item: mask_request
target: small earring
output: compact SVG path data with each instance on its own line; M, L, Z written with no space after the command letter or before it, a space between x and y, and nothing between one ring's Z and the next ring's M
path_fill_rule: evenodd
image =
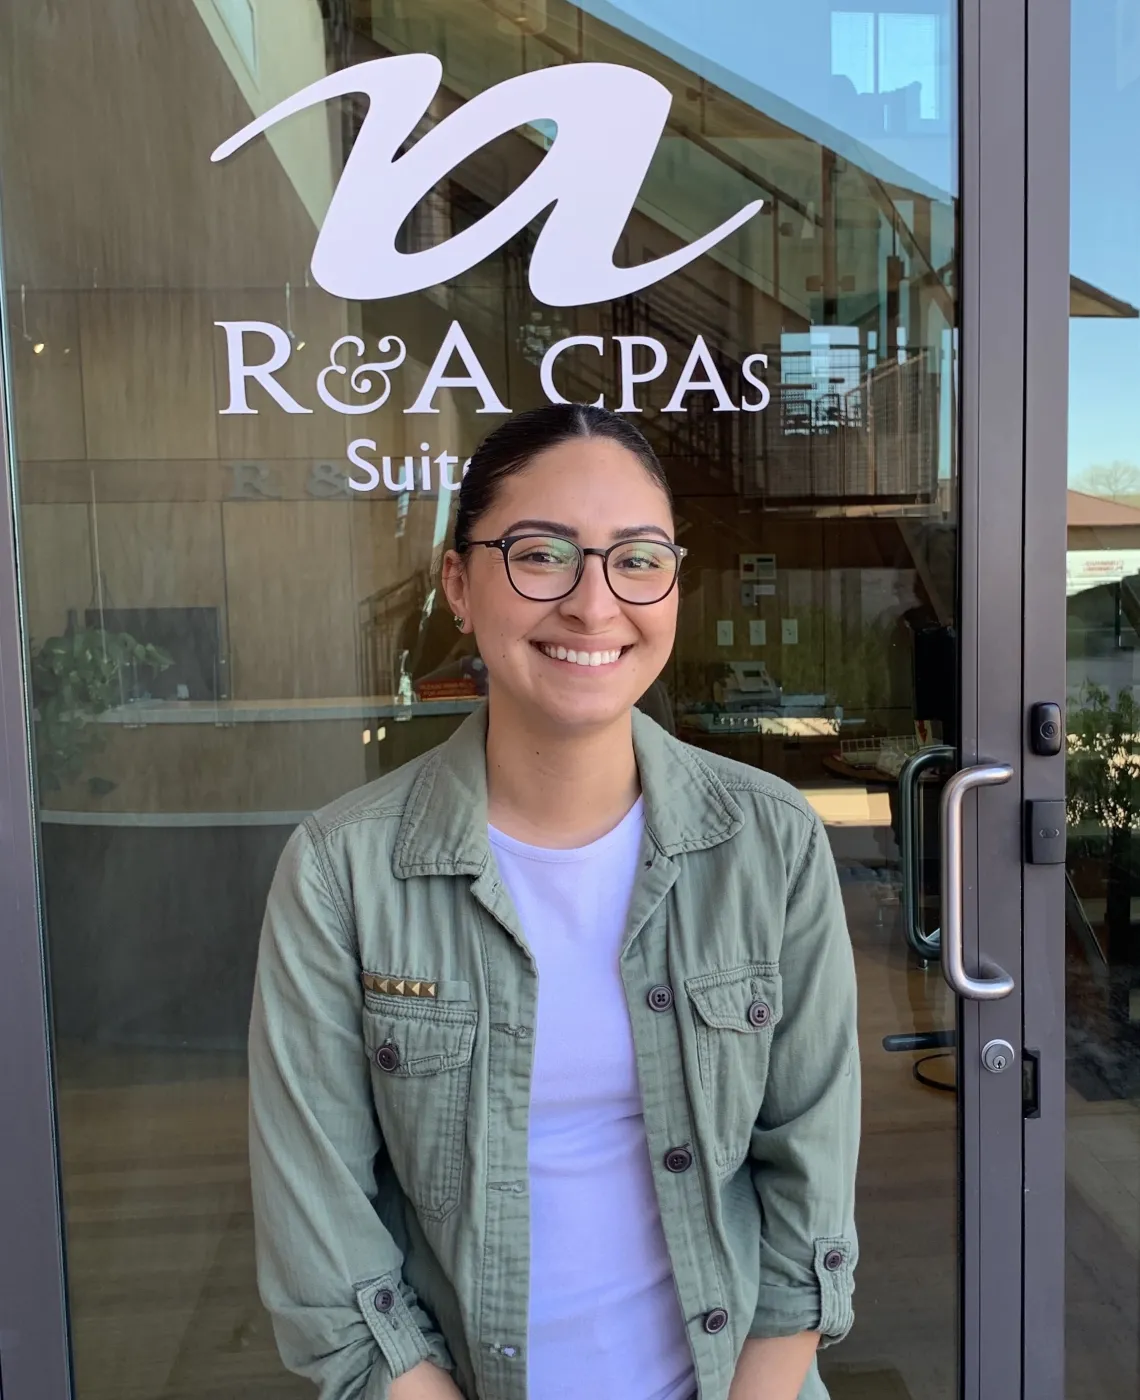
M458 615L454 615L453 618L454 623L457 629L461 631L464 626L464 618Z

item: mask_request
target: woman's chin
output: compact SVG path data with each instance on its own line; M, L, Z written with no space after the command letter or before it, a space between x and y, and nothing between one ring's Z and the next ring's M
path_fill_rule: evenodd
M636 697L630 697L623 686L621 694L599 690L587 693L584 689L576 693L573 686L541 686L530 695L528 707L544 725L571 730L604 727L617 722L629 712Z
M502 712L514 712L524 724L526 714L541 728L559 728L569 730L590 730L615 724L627 715L645 688L642 684L642 667L630 665L627 661L608 676L594 668L585 669L584 673L564 664L554 667L544 657L537 668L531 664L512 675L504 674L506 667L490 673L490 693L492 706L498 705Z

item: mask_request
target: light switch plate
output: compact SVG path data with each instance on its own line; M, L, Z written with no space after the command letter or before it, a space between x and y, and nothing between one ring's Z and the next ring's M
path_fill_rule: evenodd
M749 622L749 644L753 646L766 646L766 622L762 620L751 619Z
M718 646L732 646L734 642L734 625L732 620L718 620L716 624L716 637Z
M781 625L781 640L784 645L793 645L798 644L798 619L783 619Z

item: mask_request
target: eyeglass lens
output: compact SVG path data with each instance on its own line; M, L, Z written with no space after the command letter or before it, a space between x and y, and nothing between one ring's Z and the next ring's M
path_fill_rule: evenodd
M535 601L551 600L564 596L573 589L583 558L574 542L559 537L529 536L516 541L507 552L507 565L512 584L521 594ZM607 581L614 594L623 601L642 604L657 601L667 595L673 585L678 567L677 557L667 545L650 540L639 539L621 543L610 551L605 561Z

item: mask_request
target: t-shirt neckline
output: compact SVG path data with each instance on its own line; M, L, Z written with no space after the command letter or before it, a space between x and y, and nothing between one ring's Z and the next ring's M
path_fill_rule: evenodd
M604 854L609 847L617 844L623 839L631 825L640 825L643 820L644 800L640 794L632 807L613 828L592 842L577 848L552 848L537 846L517 840L488 823L488 835L491 845L523 859L552 863L568 863L590 859Z

